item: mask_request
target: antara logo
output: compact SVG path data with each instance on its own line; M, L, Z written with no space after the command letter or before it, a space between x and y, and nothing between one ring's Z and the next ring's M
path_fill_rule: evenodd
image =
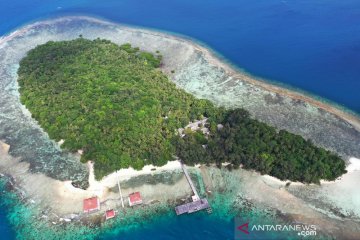
M246 234L249 234L248 227L249 229L249 223L244 223L246 224L242 224L242 225L237 227L237 229L241 231Z

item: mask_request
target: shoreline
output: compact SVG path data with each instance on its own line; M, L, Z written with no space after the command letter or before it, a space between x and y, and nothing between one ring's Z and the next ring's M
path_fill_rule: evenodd
M233 66L229 66L208 49L195 42L179 37L140 28L134 28L91 18L83 17L69 17L37 22L16 31L5 38L0 38L0 55L4 53L5 59L4 70L13 64L24 54L25 50L48 39L53 40L73 38L83 29L94 31L85 37L102 36L109 39L115 39L116 43L133 40L135 44L145 48L146 42L153 50L164 44L165 58L172 54L184 53L184 58L178 57L175 61L179 60L179 64L172 62L167 57L163 70L168 73L175 65L176 71L183 68L186 73L193 70L185 65L186 61L191 61L200 55L205 58L207 64L224 71L228 75L236 81L243 81L272 93L280 92L284 96L292 95L312 106L318 107L307 102L307 97L296 92L260 81L242 72L238 72ZM279 188L278 183L271 183L270 179L255 172L242 169L230 171L201 166L196 166L191 169L199 173L196 177L198 184L204 183L207 195L228 193L234 202L228 204L233 212L244 207L238 197L244 197L253 204L266 205L279 211L291 214L307 214L328 219L329 209L323 203L335 202L334 208L341 208L344 202L349 205L341 212L347 221L352 220L346 210L353 209L360 220L360 202L355 201L356 188L354 178L360 177L358 168L341 180L332 182L323 186L305 186L291 183L289 188ZM8 136L21 136L11 141L0 147L0 169L15 178L20 190L26 190L26 199L35 203L40 212L45 208L50 208L49 212L61 212L68 216L72 216L74 208L78 213L82 211L82 200L95 194L99 194L104 205L103 209L120 207L119 195L116 191L117 173L110 174L99 181L95 181L90 164L90 186L85 190L73 186L70 181L59 180L57 176L49 176L46 168L57 167L57 162L52 161L53 154L48 155L44 164L37 162L40 166L42 171L32 171L30 161L33 159L20 159L28 153L34 159L38 157L37 153L30 152L32 146L38 147L42 151L46 151L45 145L30 145L25 141L18 141L30 134L22 131L23 135L11 132L5 121L4 127ZM191 196L191 190L186 180L179 170L179 166L174 162L170 162L162 167L147 166L140 172L130 169L119 170L124 196L135 191L140 191L146 204L175 202L184 198ZM334 113L331 105L323 103L326 111L330 113L320 120L336 116L336 124L342 119L348 123L352 121L347 115L339 110L340 117ZM38 127L29 116L21 117L19 121L27 123L20 125L14 124L13 128ZM7 153L18 146L12 143L22 143L25 151L15 157ZM349 143L344 140L358 140L360 135L350 134L336 140L345 145ZM57 169L55 173L60 174L70 168L72 161L79 165L78 160L66 159L63 169ZM4 118L20 113L24 114L23 110L16 110L17 104L12 110L7 112L4 104ZM352 127L346 125L347 130L357 131L360 125L359 119L354 116ZM85 24L78 28L71 25L73 19L86 19ZM16 80L15 75L5 79L0 83L11 84ZM18 96L3 100L0 94L0 99L5 103L16 102ZM309 190L314 191L314 198L321 196L317 199L306 199ZM354 157L359 158L355 141L354 148ZM42 140L46 142L52 142L45 133ZM346 196L337 203L338 197L333 193ZM31 141L37 142L41 138L32 136ZM138 210L148 212L148 206L144 207ZM316 104L321 104L316 99L308 98ZM5 96L10 95L7 90L1 91ZM321 202L320 208L315 204L320 198ZM15 55L8 57L5 51L10 49L9 55ZM315 121L314 126L323 127ZM338 137L337 132L332 132L333 136ZM292 105L278 105L285 108ZM71 175L64 174L69 180ZM170 74L170 79L175 77ZM105 28L103 36L102 28ZM54 27L55 22L59 24ZM151 170L156 167L156 171Z
M172 38L179 41L183 41L192 46L197 50L205 54L205 58L208 58L209 62L215 66L219 66L226 70L229 75L233 77L238 77L242 80L262 88L271 92L278 93L282 95L287 96L295 100L301 100L314 106L320 108L337 116L351 124L358 131L360 131L360 116L356 115L356 113L346 107L344 107L347 112L337 106L333 105L314 98L313 96L315 96L321 99L323 97L315 95L312 96L295 90L273 84L269 80L257 77L252 74L245 71L227 60L227 59L205 44L191 37L175 33L162 32L161 30L155 29L150 29L133 26L123 25L115 22L113 23L124 27L131 31L130 27L150 34L155 34L147 31L158 31L160 36L161 34L168 38ZM338 104L335 101L334 104Z
M343 107L348 111L345 111L336 106L333 105L314 98L313 96L317 96L318 98L322 99L322 97L317 95L309 96L294 89L291 89L273 84L268 80L260 78L248 73L234 65L225 61L221 61L217 55L217 53L210 48L206 46L202 46L196 42L192 42L191 40L183 39L179 37L178 40L182 40L193 46L196 49L204 53L206 58L208 58L209 62L216 66L220 66L227 71L228 74L233 77L237 77L246 82L247 82L271 92L277 93L291 98L295 100L300 100L322 109L337 116L342 119L346 121L350 124L358 131L360 131L360 117L356 115L356 113L346 107Z
M37 209L34 217L42 219L36 221L44 221L53 226L71 226L80 222L79 227L83 226L90 227L102 227L104 223L104 211L112 208L119 212L117 223L128 217L130 222L136 216L152 216L152 214L160 214L166 209L166 214L171 214L172 208L192 195L190 186L184 178L171 185L160 183L153 185L144 184L141 180L141 185L130 189L126 187L127 192L140 191L144 198L144 204L139 206L121 208L117 193L106 192L101 198L102 205L101 210L90 215L81 213L83 197L92 197L94 185L85 190L79 189L72 186L70 181L64 182L52 179L40 174L32 174L25 169L27 164L14 161L8 173L13 179L13 186L16 191L21 194L24 204L36 205ZM225 168L220 169L216 167L196 166L190 168L192 173L200 174L201 180L196 177L193 180L204 187L205 193L215 208L223 205L223 197L229 201L226 206L235 216L247 203L253 204L254 208L267 209L273 211L280 211L283 216L287 216L295 221L302 221L316 224L322 229L326 229L325 232L340 236L334 229L334 225L339 227L344 234L343 236L350 236L355 233L352 227L360 227L356 221L352 222L351 218L340 218L336 216L332 217L326 210L317 209L308 202L282 186L278 186L280 180L261 175L257 172L240 169L230 171ZM164 175L176 172L178 165L170 164L154 175ZM2 166L5 154L13 161L12 157L5 153L10 147L4 143L0 147L0 162ZM131 169L126 169L123 173L129 172L128 177L124 174L123 179L127 179L131 174L131 181L140 176L145 176L149 169L145 170L142 175L134 176ZM332 183L326 184L325 188L329 186L342 186L343 180ZM308 187L302 184L291 184L289 188ZM356 168L353 173L358 170L360 160L354 163ZM70 210L60 206L72 204ZM352 230L345 234L345 229ZM40 186L45 189L39 191ZM47 195L53 195L50 199ZM132 215L137 212L141 214Z
M23 26L7 35L0 37L0 49L9 41L17 37L20 37L25 34L33 28L44 25L49 25L60 22L66 21L70 21L78 19L106 25L111 24L111 25L120 26L122 29L135 34L139 32L150 35L173 39L180 42L184 42L188 45L192 46L195 50L199 51L204 54L205 58L214 66L222 68L232 77L238 77L242 80L251 84L257 86L274 93L278 93L293 99L301 100L314 106L322 109L339 117L352 125L356 130L360 131L360 118L345 112L329 104L317 100L296 91L280 87L264 81L238 69L221 60L217 55L217 53L207 46L202 46L202 43L195 40L190 37L180 35L180 34L173 35L166 32L155 32L151 29L144 28L115 23L101 19L97 19L93 17L83 16L62 16L64 17L49 18L51 19L37 21Z
M95 180L92 163L87 163L90 169L89 180L89 187L86 189L81 189L73 186L71 181L62 181L54 179L38 173L30 173L28 164L12 157L8 152L11 147L0 140L0 167L2 174L10 176L14 179L14 184L19 191L23 193L24 197L34 203L39 204L40 209L51 209L52 215L59 216L57 220L62 219L77 218L81 216L86 218L87 215L82 213L82 208L83 200L95 196L99 197L102 207L100 211L89 216L95 216L103 214L108 208L121 209L121 204L117 186L117 181L118 177L116 172L109 174L99 181ZM191 196L191 189L187 182L186 178L182 175L180 163L176 161L172 161L161 167L157 167L147 166L141 171L137 171L131 168L119 170L119 180L122 186L123 197L126 210L128 207L128 194L139 191L143 199L143 205L146 205L158 202L162 203L175 202ZM161 176L164 175L164 180L155 183L141 182L142 178L150 180L152 178ZM167 183L167 175L174 180L171 182ZM136 184L139 180L141 184Z
M43 24L50 24L68 19L82 19L104 24L114 24L133 32L140 31L148 34L155 35L177 40L178 41L185 42L193 47L200 52L205 53L205 57L208 58L209 62L216 66L219 66L226 70L229 75L233 77L237 77L244 81L271 92L286 96L296 100L301 100L313 106L324 110L335 115L349 123L358 131L360 131L360 116L344 105L344 109L340 109L338 103L334 102L334 106L331 103L321 101L322 97L317 95L307 95L304 93L288 88L272 84L270 80L257 77L252 74L245 71L227 60L227 59L205 44L189 36L176 33L168 32L157 29L139 27L115 22L104 19L98 19L94 17L84 16L65 16L57 17L33 22L29 24L25 24L12 32L6 35L0 37L0 46L10 40L27 32L27 31L35 26ZM315 97L320 98L320 100L313 98ZM328 99L322 98L326 101Z
M231 79L237 77L242 81L250 83L255 86L260 87L272 93L278 93L291 98L301 100L314 106L325 110L328 112L333 114L351 124L355 129L360 130L360 119L340 110L335 107L312 98L295 91L273 85L269 83L265 82L238 69L235 69L235 66L231 66L217 57L215 52L210 48L204 46L199 42L194 41L189 37L178 35L172 35L166 32L154 32L145 28L137 27L114 23L100 19L100 20L92 17L82 16L67 16L63 17L59 17L52 19L38 21L24 26L5 36L0 38L0 49L14 38L26 35L28 31L32 31L32 29L44 25L49 26L56 23L67 23L77 19L89 21L92 23L97 23L106 26L110 25L111 28L116 28L117 32L119 30L129 32L133 34L143 33L149 35L167 39L171 39L189 46L203 54L204 57L211 65L225 70L225 74L229 75ZM109 174L105 180L102 181L114 184L115 180L114 174ZM95 186L100 184L96 181L92 181L94 186L91 188L97 188ZM149 173L149 169L146 169L147 173ZM125 171L125 175L130 173ZM168 69L164 68L165 73ZM133 173L134 174L129 176L137 175Z

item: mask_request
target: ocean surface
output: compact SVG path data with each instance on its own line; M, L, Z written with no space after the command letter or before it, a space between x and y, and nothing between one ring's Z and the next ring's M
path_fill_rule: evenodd
M203 42L221 54L233 63L254 75L304 90L340 104L360 114L360 1L356 0L341 1L337 0L318 1L308 0L297 1L279 0L229 0L225 1L207 0L175 0L171 1L163 0L110 0L104 1L90 0L0 0L0 36L28 22L58 15L81 14L91 15L122 23L158 29L187 35Z
M254 75L314 94L343 106L359 114L360 112L360 0L341 1L337 0L318 1L308 0L297 1L275 0L230 0L226 1L206 0L175 0L171 1L161 0L106 0L0 0L0 35L4 35L30 22L56 16L71 15L88 15L107 19L116 22L183 34L203 42L235 65ZM112 227L96 238L106 239L234 239L234 224L231 217L224 217L227 213L221 213L222 205L218 203L214 208L214 214L210 216L201 213L177 218L170 211L150 220L152 221L137 222L136 226L120 228L120 224ZM5 184L0 182L0 239L13 239L20 230L27 227L21 224L26 209L7 193ZM25 235L18 235L19 239Z

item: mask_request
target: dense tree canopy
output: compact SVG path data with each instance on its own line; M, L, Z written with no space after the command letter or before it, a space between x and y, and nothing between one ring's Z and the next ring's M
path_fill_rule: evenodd
M139 170L146 164L163 165L176 154L189 164L193 163L230 162L236 166L242 165L280 178L308 182L317 182L322 178L331 180L344 173L344 163L338 156L315 146L301 137L284 131L277 132L274 128L250 118L247 112L243 110L226 111L216 107L209 101L198 99L175 86L158 68L161 64L161 56L142 51L127 44L120 46L102 39L90 40L81 38L71 41L49 42L30 51L21 62L18 70L21 100L31 112L33 116L48 133L50 137L58 141L64 139L63 148L73 152L83 148L82 161L95 160L95 174L99 178L117 169L131 166ZM192 120L209 116L210 137L206 137L200 132L189 133L183 138L177 135L177 129L186 125ZM224 128L218 130L216 126L220 121Z
M206 114L213 109L213 105L205 100L199 100L179 89L158 69L161 61L161 55L155 56L150 53L140 51L129 44L119 46L106 40L97 39L92 41L81 38L71 41L49 42L30 51L26 57L21 61L18 73L20 86L21 100L31 112L33 116L47 132L51 138L57 140L64 139L63 148L73 151L83 149L82 161L95 160L96 177L101 177L105 174L117 169L131 166L140 170L146 164L162 165L172 158L175 149L169 140L176 134L176 129L187 124L191 120Z
M318 183L320 179L332 180L346 172L344 161L338 156L321 148L316 147L310 140L306 140L300 136L288 132L283 130L278 131L274 128L251 118L247 112L241 109L237 109L228 111L221 123L224 126L212 133L206 142L206 147L204 148L204 140L197 137L198 132L186 135L185 137L176 139L177 152L178 156L188 164L201 163L210 163L215 162L219 165L225 162L231 163L237 168L240 164L247 169L254 169L258 171L262 174L268 174L283 180L299 181L309 183Z

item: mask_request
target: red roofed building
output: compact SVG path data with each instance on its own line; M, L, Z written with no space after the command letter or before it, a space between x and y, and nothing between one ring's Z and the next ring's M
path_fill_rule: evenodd
M84 199L83 204L83 211L84 213L88 213L100 210L100 202L98 197L91 197L93 198Z
M114 210L113 209L111 210L107 210L105 214L106 218L106 220L110 219L115 217L116 214Z
M129 195L129 205L132 206L140 204L142 204L142 200L141 197L140 192L136 192Z

